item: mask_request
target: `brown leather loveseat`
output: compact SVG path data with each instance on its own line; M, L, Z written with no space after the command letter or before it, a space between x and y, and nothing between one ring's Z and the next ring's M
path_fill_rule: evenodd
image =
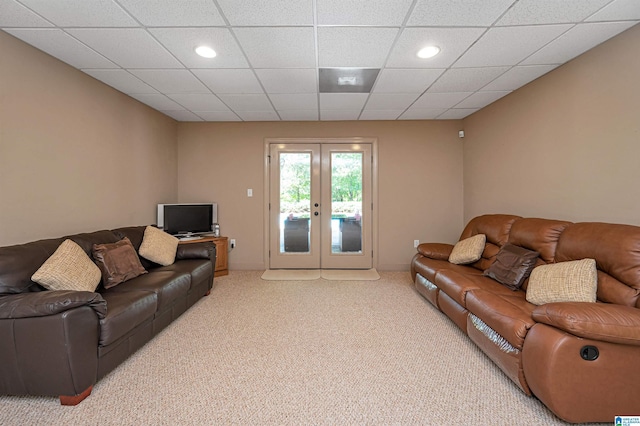
M44 395L59 396L63 405L75 405L90 394L93 385L151 339L203 296L209 293L212 288L216 253L213 243L179 244L174 263L168 266L160 266L140 257L142 265L149 272L106 290L102 282L94 293L88 291L46 290L31 280L32 275L56 250L64 240L69 239L76 243L90 256L94 244L111 244L127 237L137 252L140 247L145 231L145 226L138 226L93 232L5 247L0 247L0 395Z
M460 241L481 234L485 234L486 242L480 259L470 264L462 265L448 262L454 246L449 244L428 243L420 245L411 263L411 270L417 291L458 325L499 368L525 393L536 397L561 419L571 422L611 422L616 415L640 415L640 277L640 227L601 223L572 223L567 221L527 218L509 215L483 215L470 220L462 233ZM551 303L533 304L528 301L527 290L532 294L533 275L525 280L521 288L513 290L484 274L494 263L508 243L517 250L538 252L532 275L540 267L585 259L594 259L597 279L597 302L560 301Z

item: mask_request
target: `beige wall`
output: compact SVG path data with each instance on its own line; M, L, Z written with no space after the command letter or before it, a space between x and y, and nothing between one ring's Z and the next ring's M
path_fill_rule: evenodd
M177 199L176 144L177 122L161 114L40 51L0 31L0 169L0 246L74 233L127 225L155 223L155 203Z
M640 225L640 200L638 187L640 177L640 25L632 28L464 120L464 215L466 220L483 213L499 212L534 217L556 218L577 221L605 221Z
M237 239L237 247L229 254L230 269L261 269L265 267L264 258L264 150L265 138L375 137L378 141L378 185L379 223L378 267L382 270L406 270L414 253L413 240L456 242L462 228L462 144L457 135L460 125L460 121L408 121L404 122L199 123L180 123L178 129L178 189L180 202L216 201L219 205L219 218L222 234ZM247 198L247 188L253 189L253 198Z

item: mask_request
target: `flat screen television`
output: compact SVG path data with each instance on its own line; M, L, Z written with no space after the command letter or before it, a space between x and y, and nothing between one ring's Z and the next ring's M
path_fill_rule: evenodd
M217 203L183 203L181 204L158 204L157 215L157 225L166 232L173 235L197 234L208 233L212 231L212 224L217 222Z

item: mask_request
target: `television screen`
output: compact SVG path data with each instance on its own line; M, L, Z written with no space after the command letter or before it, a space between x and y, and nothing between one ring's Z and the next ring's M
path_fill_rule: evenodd
M202 233L211 232L213 220L213 204L174 204L172 205L164 205L164 214L163 227L164 231L172 235L192 233Z

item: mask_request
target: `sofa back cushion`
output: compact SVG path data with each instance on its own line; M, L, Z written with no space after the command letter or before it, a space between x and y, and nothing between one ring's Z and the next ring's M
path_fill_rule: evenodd
M128 237L133 246L137 253L138 252L142 243L146 226L131 226L129 227L125 227L114 229L113 232L120 238ZM161 266L144 258L140 256L140 261L143 267L147 270Z
M486 234L486 240L485 249L481 258L470 266L483 271L489 267L493 262L499 250L508 240L510 230L513 223L521 217L520 216L496 214L489 214L476 217L469 222L461 234L460 241L478 234Z
M539 253L542 260L546 263L553 263L554 261L558 241L561 234L571 222L555 220L532 218L523 218L515 221L512 226L510 231L508 240L511 244L525 248Z
M80 246L85 253L90 257L93 244L115 243L119 238L110 231L97 231L90 233L85 233L59 238L41 240L13 246L0 247L0 294L13 294L34 291L43 291L43 287L31 280L32 276L58 248L65 239L70 239Z
M628 225L601 223L577 223L567 226L560 236L556 250L555 262L559 262L589 258L595 259L598 272L598 287L597 294L598 300L609 303L640 307L640 227Z

